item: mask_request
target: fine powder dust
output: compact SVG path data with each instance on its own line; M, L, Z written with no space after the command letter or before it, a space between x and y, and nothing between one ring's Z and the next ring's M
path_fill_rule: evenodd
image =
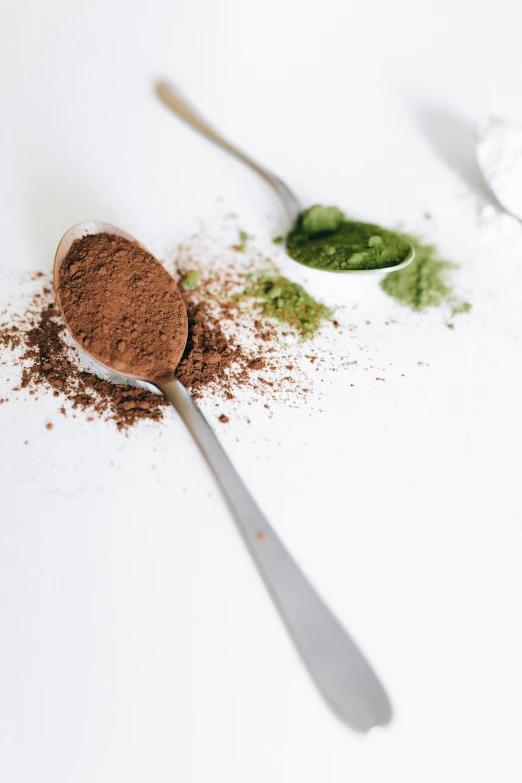
M221 401L235 407L256 404L269 408L275 400L296 408L312 396L319 399L326 379L333 380L334 374L357 363L346 349L346 340L355 338L350 325L346 334L336 319L326 318L319 332L310 339L304 339L300 330L271 318L250 293L253 275L281 274L274 263L252 245L240 251L227 238L234 235L234 227L227 226L224 234L203 233L189 237L177 250L167 254L165 274L169 280L184 278L189 270L198 271L199 283L195 290L184 290L178 293L188 315L188 341L175 374L195 397L224 416L218 405ZM71 339L56 303L49 275L38 273L21 281L21 301L0 312L0 374L11 381L0 393L3 403L17 396L35 400L50 393L56 398L57 410L66 417L82 414L88 421L97 418L113 421L120 430L125 430L143 420L160 421L171 407L163 396L139 384L118 382L114 375L95 365ZM125 356L133 322L129 317L129 324L121 324L122 333L104 349L117 360ZM90 343L85 346L93 355L99 332L92 343L86 323L76 326ZM70 269L73 263L70 257L69 274L74 278L79 269ZM125 352L118 348L119 340L125 341ZM98 265L94 264L86 271L93 274ZM170 366L169 353L165 365Z
M74 338L97 360L119 372L152 381L171 379L185 347L187 336L187 315L181 295L175 281L154 257L137 244L122 237L106 233L87 235L73 242L60 268L57 294L67 324Z
M12 313L8 323L0 325L0 349L9 350L16 354L22 366L20 384L12 390L16 393L28 392L36 400L41 392L51 391L59 404L60 414L76 416L76 411L83 411L89 420L95 416L114 421L120 430L124 430L142 420L160 420L168 403L162 396L137 385L115 383L95 373L82 368L80 351L68 341L65 325L55 304L52 290L46 283L46 277L38 272L37 281L43 283L43 287L33 293L25 310L20 313Z
M176 371L177 378L189 389L195 398L201 398L209 384L220 385L225 397L231 400L234 396L234 389L249 382L249 370L253 361L233 336L224 332L221 325L226 316L231 317L230 311L226 313L226 308L221 308L220 318L207 301L194 302L191 295L187 292L186 297L187 310L189 318L189 339L186 351Z

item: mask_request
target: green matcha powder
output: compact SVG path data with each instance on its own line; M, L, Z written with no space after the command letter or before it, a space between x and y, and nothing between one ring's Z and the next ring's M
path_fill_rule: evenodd
M296 330L301 337L305 339L313 337L323 323L331 317L333 313L331 309L308 294L302 286L280 275L268 274L254 278L244 293L255 300L257 306L265 317L272 318Z
M287 235L286 244L289 255L302 264L318 269L336 271L378 269L396 266L406 260L412 248L407 239L401 235L383 228L377 225L347 220L338 208L315 205L299 215L294 229Z
M440 258L436 246L424 245L416 238L385 229L377 225L347 220L338 208L315 205L299 215L295 227L286 237L287 252L298 262L317 269L336 271L392 268L405 261L413 246L416 257L411 264L395 272L391 271L380 283L383 291L400 303L417 312L430 308L448 306L452 316L470 311L472 305L455 296L451 283L451 273L458 265Z
M415 258L412 264L398 271L388 274L380 283L382 290L401 304L417 312L444 306L449 307L452 316L471 311L471 304L455 295L451 282L451 273L458 265L440 258L436 247L432 245L423 245L414 237L404 237L415 248ZM454 324L447 324L452 328Z

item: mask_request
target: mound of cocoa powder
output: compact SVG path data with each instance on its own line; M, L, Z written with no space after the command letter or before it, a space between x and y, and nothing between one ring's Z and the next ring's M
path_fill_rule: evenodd
M66 323L73 336L92 357L119 372L152 381L158 381L171 378L184 350L187 338L187 316L182 297L175 281L155 258L136 243L110 233L100 233L85 236L73 242L60 268L57 295Z

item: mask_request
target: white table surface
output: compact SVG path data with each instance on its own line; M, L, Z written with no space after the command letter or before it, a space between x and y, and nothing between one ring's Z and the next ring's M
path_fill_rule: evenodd
M74 221L99 218L117 223L153 247L168 243L226 204L236 210L247 228L276 220L277 201L256 178L171 117L151 96L150 81L157 73L172 77L223 130L294 185L305 202L336 202L353 215L421 232L462 265L455 281L474 308L449 331L442 315L412 316L375 288L351 315L361 346L388 371L383 384L359 367L326 386L320 416L314 407L252 406L248 427L241 409L219 433L231 457L290 549L373 661L393 699L396 715L391 727L362 738L348 731L324 706L296 656L196 448L173 412L162 426L142 426L125 437L104 423L58 418L53 396L0 405L0 780L6 783L314 782L489 783L521 783L522 686L520 457L522 228L494 213L473 161L471 125L484 112L522 120L520 12L514 0L480 3L469 0L335 2L171 0L4 0L0 7L0 147L1 303L12 291L5 270L50 269L57 239Z

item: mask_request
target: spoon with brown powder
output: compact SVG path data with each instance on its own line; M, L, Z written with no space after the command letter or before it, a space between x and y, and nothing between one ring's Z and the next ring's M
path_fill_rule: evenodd
M185 306L176 282L156 259L129 234L114 226L101 222L85 222L72 227L60 241L54 261L54 285L58 304L66 325L76 343L104 367L130 378L154 384L171 402L197 443L223 493L245 542L286 625L312 677L329 705L353 729L364 732L377 725L387 725L393 714L387 694L365 658L303 574L261 512L189 393L175 377L175 371L184 351L188 330Z

